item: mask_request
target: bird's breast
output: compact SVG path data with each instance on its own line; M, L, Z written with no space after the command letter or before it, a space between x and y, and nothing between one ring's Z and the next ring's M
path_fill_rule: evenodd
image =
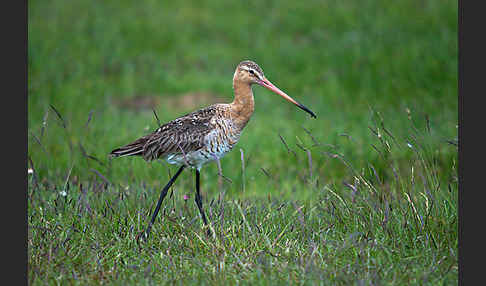
M203 148L211 157L220 158L224 156L227 152L231 151L234 146L238 141L240 137L240 132L231 125L226 122L217 122L218 128L216 128L206 136L205 148Z

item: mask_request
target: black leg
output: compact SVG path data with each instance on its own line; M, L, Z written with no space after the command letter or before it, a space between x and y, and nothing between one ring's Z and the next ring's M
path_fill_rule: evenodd
M149 235L153 224L160 209L162 202L167 194L169 189L171 186L176 180L185 167L185 165L182 165L177 172L169 181L162 191L158 202L153 214L150 222L149 223L145 232L145 237L146 239Z
M204 211L203 212L202 199L200 193L200 174L199 170L196 169L196 192L195 201L199 209L199 211L203 220L203 221L206 226L208 225L206 217ZM211 234L210 229L209 228L207 232L209 236Z

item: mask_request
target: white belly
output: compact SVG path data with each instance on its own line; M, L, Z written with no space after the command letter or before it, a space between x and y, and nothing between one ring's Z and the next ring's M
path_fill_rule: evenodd
M196 151L189 152L185 154L178 153L168 155L165 159L169 164L184 165L188 165L199 170L204 164L221 158L232 149L235 144L231 145L226 142L222 144L208 144L206 148L202 148Z
M188 165L199 170L204 164L221 158L232 149L228 148L216 148L215 152L211 152L207 150L203 149L185 154L174 154L168 155L165 159L169 164L182 165Z

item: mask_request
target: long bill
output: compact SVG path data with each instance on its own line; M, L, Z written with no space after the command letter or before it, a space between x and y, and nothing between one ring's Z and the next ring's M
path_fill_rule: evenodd
M312 117L316 118L316 115L309 109L289 96L274 85L267 79L263 76L263 80L257 80L257 83L262 86L268 89L281 96L288 101L294 104L311 115Z

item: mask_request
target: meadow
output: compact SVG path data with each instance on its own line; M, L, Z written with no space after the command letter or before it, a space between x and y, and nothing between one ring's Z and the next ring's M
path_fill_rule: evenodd
M458 78L457 1L247 1L237 2L203 1L167 2L146 0L136 4L128 1L33 1L28 2L28 99L27 278L30 285L146 285L173 284L188 285L455 285L458 281L458 172L457 135L458 122L457 85ZM259 63L269 80L317 114L317 120L263 88L255 86L255 112L235 149L218 163L210 163L202 169L201 191L213 236L207 236L194 201L194 172L186 168L169 192L147 243L137 238L146 226L161 190L178 168L160 161L148 163L137 157L109 159L108 152L156 129L158 125L204 106L232 100L232 78L236 65L247 58Z

